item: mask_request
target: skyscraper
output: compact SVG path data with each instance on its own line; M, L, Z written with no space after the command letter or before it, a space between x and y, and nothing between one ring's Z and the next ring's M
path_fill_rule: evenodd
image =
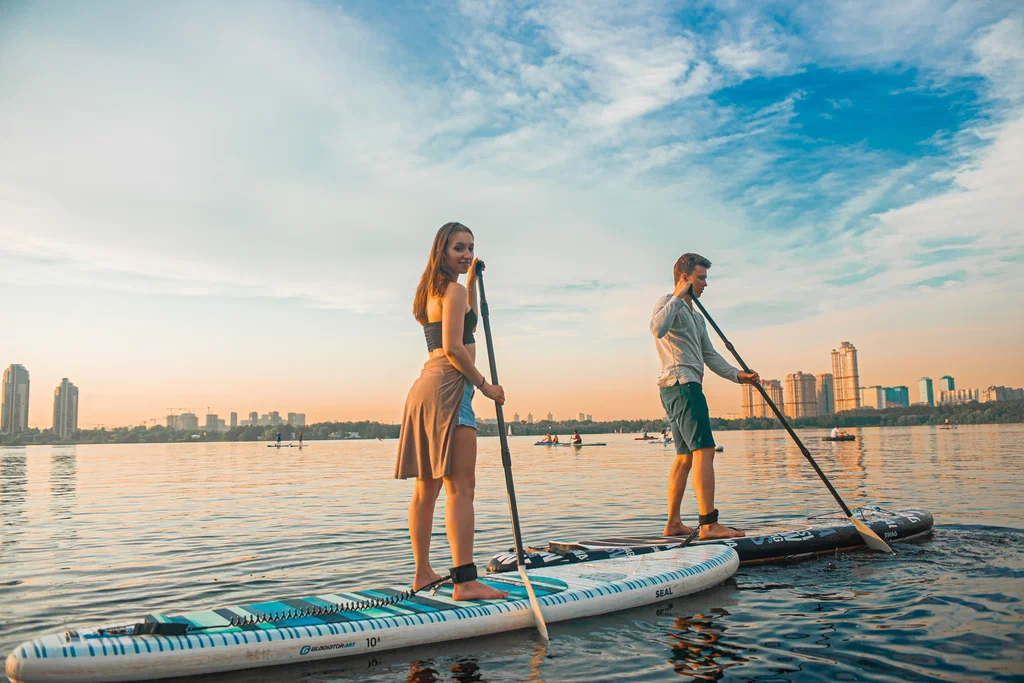
M817 376L816 383L816 390L818 401L818 405L819 415L830 415L835 413L835 395L833 375L830 373L822 373Z
M799 371L786 376L785 394L788 398L785 403L785 414L793 418L818 416L819 415L815 376Z
M28 372L22 365L12 364L4 371L2 390L2 406L0 406L0 433L14 434L28 430L29 398L30 381Z
M550 421L554 421L553 413L552 412L548 412L550 413L547 413L546 420L550 422Z
M305 413L287 413L287 423L295 427L305 427Z
M760 392L751 385L744 383L741 387L742 395L743 417L775 417L774 413L764 400ZM785 413L786 409L783 397L783 387L781 382L777 380L762 380L766 392L779 409Z
M198 417L193 413L187 412L179 414L179 428L183 430L198 430Z
M77 387L66 378L62 378L61 384L54 390L53 429L54 435L60 439L69 439L78 429L78 411L79 391Z
M918 382L919 402L927 405L934 406L935 402L932 379L928 377L922 377Z
M586 414L582 412L579 412L577 416L577 421L582 422L586 420Z
M259 416L258 412L249 412L249 419L250 425L254 426L259 424Z
M238 426L238 416L237 412L230 412L230 428L234 428Z
M176 430L181 429L181 420L179 415L172 414L168 414L166 417L167 428Z
M939 391L948 391L950 392L955 391L955 381L953 377L949 375L945 375L940 378Z
M527 423L530 424L534 424L534 417L532 413L529 413L527 417Z
M206 415L205 429L208 431L219 431L218 415L210 413Z
M886 404L884 388L880 386L872 386L870 387L862 387L860 390L861 395L860 400L861 406L879 409L885 408Z
M909 396L909 389L905 386L898 386L894 387L884 387L885 407L906 407L910 405Z
M837 412L856 409L860 407L861 403L857 354L856 348L849 341L844 341L838 350L834 349L832 353L832 364L835 394L835 408Z

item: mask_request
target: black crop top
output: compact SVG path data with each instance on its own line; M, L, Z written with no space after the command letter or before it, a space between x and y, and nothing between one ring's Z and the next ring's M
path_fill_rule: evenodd
M428 353L436 349L443 347L442 338L442 321L427 323L424 327L424 333L426 338ZM464 320L464 329L462 341L463 344L474 344L475 342L473 331L477 323L477 315L471 308L466 314Z

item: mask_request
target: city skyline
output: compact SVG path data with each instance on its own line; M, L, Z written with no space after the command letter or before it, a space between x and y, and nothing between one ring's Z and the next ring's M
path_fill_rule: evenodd
M854 338L871 386L903 386L940 368L968 388L1024 385L1024 319L1005 304L1024 298L1024 197L1024 86L1019 65L1024 26L1013 3L989 3L973 12L939 0L922 0L911 13L895 2L864 11L847 2L781 11L758 3L687 5L457 3L433 5L252 0L243 11L221 3L82 3L13 3L3 15L0 105L0 282L6 319L0 362L29 367L40 398L67 376L83 389L79 426L136 424L165 417L168 405L225 415L248 406L301 406L310 421L339 417L396 422L427 353L410 305L437 227L455 219L474 229L477 254L484 259L498 368L510 407L567 416L584 408L596 418L659 416L658 362L648 323L656 300L672 290L672 264L684 252L699 252L713 263L702 302L754 370L781 381L797 370L824 374L819 350ZM741 398L735 386L709 373L704 384L712 415L739 413ZM51 401L32 399L28 424L49 427ZM842 373L834 373L835 402L848 398ZM481 419L494 413L479 395L474 405Z

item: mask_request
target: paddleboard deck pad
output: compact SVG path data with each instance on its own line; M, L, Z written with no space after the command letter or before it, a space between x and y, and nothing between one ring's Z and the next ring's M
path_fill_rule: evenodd
M756 530L742 529L748 536L726 540L693 541L690 547L727 546L737 551L741 565L788 562L807 558L819 554L860 549L866 546L852 523L842 514L829 514L798 520L782 520L760 525ZM527 569L601 560L632 555L644 555L678 548L685 542L685 538L641 534L573 541L551 541L545 546L526 548ZM857 508L853 513L887 542L909 541L931 533L934 521L932 515L925 509L912 508L889 511L871 508ZM487 566L488 572L497 573L518 571L515 552L494 554Z
M453 602L451 584L373 609L340 611L350 603L371 600L382 602L409 589L403 586L253 603L173 616L152 614L145 617L145 624L175 624L185 635L134 635L135 624L74 630L44 636L18 646L7 658L6 673L14 683L56 682L133 681L203 674L348 656L534 627L534 616L520 575L482 577L483 582L509 592L508 599ZM739 558L731 548L721 545L672 549L661 553L538 569L529 573L545 620L550 623L608 613L694 593L722 583L736 572Z

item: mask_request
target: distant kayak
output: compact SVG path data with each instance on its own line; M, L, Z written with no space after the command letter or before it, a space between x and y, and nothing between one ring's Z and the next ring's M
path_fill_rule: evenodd
M547 442L542 441L534 443L535 446L539 446L574 447L597 446L607 446L607 443L603 442L586 443L580 444Z
M308 444L283 444L279 445L273 444L268 444L267 447L270 448L301 448L308 447Z
M634 440L648 441L653 440L658 440L659 438L660 437L647 436L645 437L635 437Z
M844 435L836 437L826 436L828 437L822 437L821 441L856 441L856 436L851 434L849 435Z

